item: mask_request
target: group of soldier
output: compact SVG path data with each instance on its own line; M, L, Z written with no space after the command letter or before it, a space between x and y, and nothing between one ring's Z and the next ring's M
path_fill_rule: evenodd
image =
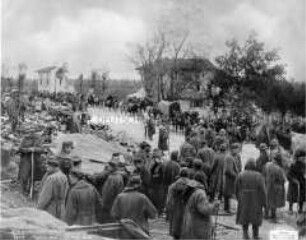
M305 199L305 150L301 149L295 152L293 164L286 169L277 139L272 140L270 147L263 143L259 145L260 153L258 159L248 158L243 170L240 153L242 149L241 143L236 142L234 138L228 138L227 132L222 128L211 140L210 128L204 130L197 127L190 130L179 150L170 153L169 159L165 159L163 152L169 148L152 149L147 142L140 143L138 149L133 151L129 149L123 153L114 153L104 170L94 175L85 175L81 170L81 160L70 156L73 146L72 142L63 142L63 150L59 156L48 159L47 164L47 172L42 181L38 203L38 207L65 221L70 225L91 225L96 222L101 223L113 222L128 218L136 222L144 232L149 233L149 218L161 217L165 216L169 223L169 234L175 239L211 239L216 226L212 223L211 216L219 214L219 207L223 201L224 214L233 215L232 199L236 198L238 202L236 219L238 224L242 225L244 239L249 239L248 227L252 225L253 239L259 239L259 227L262 223L263 217L277 222L277 209L285 206L285 180L289 180L289 188L287 198L291 213L293 204L297 202L301 213ZM133 238L128 236L122 233L122 238Z

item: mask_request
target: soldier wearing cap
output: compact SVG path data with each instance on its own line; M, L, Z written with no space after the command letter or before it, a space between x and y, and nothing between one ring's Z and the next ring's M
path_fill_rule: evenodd
M210 201L213 201L215 198L215 194L218 193L218 199L221 200L223 196L223 175L225 160L226 156L227 146L226 144L221 144L219 151L215 155L215 157L213 161L211 169L210 178L209 180L210 182L209 186L210 190Z
M156 210L154 206L148 198L148 197L140 192L139 191L141 187L141 179L139 175L133 175L130 179L128 184L124 191L117 196L112 207L111 212L112 216L115 220L119 220L124 218L128 218L133 219L136 223L140 225L141 229L144 230L148 235L149 231L149 226L148 219L152 219L156 217ZM132 237L122 232L120 235L120 239L132 239Z
M106 180L103 185L101 194L102 196L102 207L101 218L102 216L101 222L103 223L112 222L113 220L110 214L110 212L113 202L119 193L121 193L124 187L124 180L122 175L118 170L118 165L119 164L114 161L109 161L108 164L107 169L109 173Z
M238 175L241 170L241 159L239 154L240 150L240 145L239 143L235 143L231 145L231 153L225 158L224 169L224 174L223 172L224 178L223 192L224 198L224 208L225 212L230 213L231 213L230 208L230 200L235 193L235 183Z
M256 167L258 172L263 173L264 167L267 162L269 162L269 155L267 151L267 149L268 149L266 144L265 143L261 143L259 147L260 153L259 157L256 160Z
M65 198L68 187L68 182L67 178L64 174L59 168L59 162L55 159L49 159L47 162L47 174L44 180L41 191L39 195L37 208L46 211L55 217L59 219L63 220L65 215Z
M169 186L167 198L166 202L166 206L167 212L169 216L169 234L175 239L180 239L181 232L183 221L185 205L183 201L184 197L184 194L187 188L187 184L190 180L191 181L188 177L189 172L187 168L185 167L184 167L180 169L180 172L177 180Z
M135 168L134 172L132 173L139 175L141 179L141 184L140 191L149 197L149 189L151 186L151 176L149 170L145 167L144 160L138 156L136 155L133 160Z
M262 175L257 172L255 160L253 158L249 158L246 164L243 172L239 173L236 184L236 194L238 202L238 209L237 214L236 223L242 225L243 231L243 239L249 239L248 229L250 224L252 225L253 235L253 239L259 239L259 227L262 223L263 213L263 209L266 205L266 195L264 179Z
M100 211L102 206L100 197L95 187L83 180L83 173L79 172L80 171L74 169L70 172L69 177L71 184L67 194L66 202L65 207L66 205L66 211L65 220L68 225L92 225L97 222L97 218L96 213Z
M178 162L179 160L179 152L177 151L172 151L170 156L170 160L168 160L163 163L163 185L165 197L168 191L168 187L174 182L179 174L180 170L180 166Z
M305 170L306 172L305 159L306 153L305 149L301 148L297 149L294 155L294 161L292 165L290 167L287 177L289 184L287 196L287 199L289 203L289 213L293 213L293 204L296 203L298 204L298 212L302 214L303 208L303 203L304 203L306 199L306 195L305 188L306 190L306 185Z
M273 221L276 221L276 208L280 208L285 206L285 187L284 185L286 180L284 171L282 167L282 158L280 153L273 155L272 162L268 162L265 166L264 171L264 175L266 184L267 196L267 207L265 210L265 218L267 218L271 217Z
M158 214L161 215L164 206L163 199L163 184L162 186L163 180L163 171L162 154L159 149L154 149L153 152L153 161L154 161L150 169L151 179L151 191L150 198L155 206L158 210Z

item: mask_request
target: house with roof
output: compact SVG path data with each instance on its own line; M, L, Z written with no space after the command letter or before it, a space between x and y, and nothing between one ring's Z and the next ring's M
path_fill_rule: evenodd
M68 72L65 68L61 67L53 66L48 66L50 67L45 67L38 70L36 72L38 76L37 81L37 87L39 92L59 93L60 92L74 92L75 90L73 81L69 80L67 76L67 72Z
M181 100L187 101L190 107L203 107L207 98L208 84L214 79L216 68L207 58L188 58L170 59L166 58L154 63L143 66L137 68L140 74L142 82L144 83L144 87L147 92L147 95L155 101L166 100L172 101Z

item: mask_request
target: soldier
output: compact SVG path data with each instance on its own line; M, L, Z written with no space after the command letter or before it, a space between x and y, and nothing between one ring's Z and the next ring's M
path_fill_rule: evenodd
M189 157L194 158L196 155L196 150L193 145L190 144L190 138L188 137L186 137L186 141L184 142L180 148L181 161L187 161L185 160Z
M223 187L224 203L224 211L230 214L231 213L230 208L230 199L235 193L235 183L238 175L241 170L241 160L239 154L240 149L240 145L236 143L231 145L231 154L226 157L225 159L224 172L223 171L224 177Z
M148 122L148 136L150 141L153 141L153 136L155 133L156 132L155 127L154 119L153 114L150 114L150 116Z
M179 173L179 177L174 183L170 185L168 192L166 203L166 208L169 215L169 232L171 236L175 239L180 239L182 225L185 206L183 203L183 195L186 190L187 186L187 183L190 181L188 177L188 169L186 168L182 168Z
M65 201L66 193L68 189L68 182L67 178L59 168L59 162L55 159L49 159L47 162L47 170L48 174L44 180L41 191L39 195L37 208L46 211L55 217L59 219L63 220L65 215Z
M159 129L159 134L158 145L158 149L163 153L164 151L168 151L169 150L169 146L168 142L169 138L169 129L167 129L167 128L164 124L163 122Z
M160 151L156 149L155 149L153 153L153 161L154 161L150 169L151 179L151 191L150 198L155 206L158 210L158 215L161 216L163 209L164 206L163 201L163 166L161 156L162 158Z
M294 163L291 165L288 173L287 176L289 183L287 199L289 203L289 213L293 213L293 203L298 203L298 212L302 214L303 208L303 203L305 202L306 198L305 189L306 185L305 170L305 158L306 154L305 149L297 149L294 156Z
M66 205L65 203L66 209L66 213L65 220L68 225L92 225L97 222L96 212L101 211L101 201L100 196L95 188L95 187L83 180L83 174L76 170L72 170L69 176L71 185L68 191L67 196Z
M267 145L265 143L261 143L259 147L260 153L259 157L256 160L256 167L258 172L263 173L264 168L266 163L269 162L269 155L267 151Z
M168 187L175 181L180 171L180 166L178 162L179 159L179 155L178 151L172 151L170 156L170 160L164 162L163 165L163 182L164 194L166 195L168 191Z
M108 163L108 172L109 172L106 180L103 184L101 196L102 194L102 211L101 215L102 219L101 218L102 223L112 222L113 220L110 213L112 205L115 199L118 195L120 193L121 193L124 187L124 180L122 174L117 170L118 165L115 161L111 161L109 162Z
M183 219L181 238L184 239L211 239L212 233L211 214L216 213L219 207L219 203L217 202L213 203L209 203L208 198L203 185L197 181L191 181L187 184L189 189L185 192L184 197L184 201L186 204L184 215L184 221Z
M252 224L253 232L253 239L259 239L259 227L262 223L263 213L263 209L266 205L266 199L265 186L264 179L262 175L256 171L256 167L255 160L251 158L247 162L245 166L245 170L243 172L239 173L236 184L236 194L238 201L238 209L237 216L236 220L237 224L241 224L243 227L243 239L249 239L248 230L249 224Z
M267 218L271 217L272 221L276 221L276 208L280 208L285 206L285 189L284 185L286 180L284 171L281 166L282 159L281 158L280 154L274 154L273 157L272 162L268 162L265 167L264 172L265 181L267 190L267 207L265 213L265 217ZM271 215L269 216L270 211Z
M222 201L223 193L223 177L224 165L226 156L226 152L227 148L226 144L222 144L218 153L215 154L215 157L211 168L210 179L210 185L209 183L210 191L210 200L213 201L215 197L215 194L218 193L218 199Z
M133 220L140 225L141 229L148 233L149 233L149 226L148 219L150 218L152 219L156 217L156 210L154 206L151 202L147 197L147 196L139 192L141 185L141 178L138 176L132 176L127 186L124 191L117 196L115 200L111 210L111 214L114 219L119 220L125 218L129 218ZM121 233L120 239L132 239L132 236L126 233Z
M139 175L140 175L141 181L141 185L139 191L149 197L149 190L151 186L151 176L149 170L145 167L144 160L136 155L134 158L134 162L135 170L133 173Z

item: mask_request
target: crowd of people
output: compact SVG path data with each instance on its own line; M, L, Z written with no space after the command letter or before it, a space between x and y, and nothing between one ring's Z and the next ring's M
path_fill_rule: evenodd
M107 223L129 218L139 225L140 229L149 234L149 218L164 217L169 221L169 234L175 239L211 239L216 228L211 219L213 215L218 215L222 201L224 213L230 215L235 214L231 203L233 198L237 198L238 206L236 217L236 223L242 225L244 239L249 239L248 227L252 224L253 238L259 239L259 228L264 218L277 222L277 209L284 207L286 199L285 192L285 180L289 180L289 188L287 196L290 213L294 203L298 203L298 212L302 212L305 199L305 161L306 153L304 149L300 149L295 153L294 160L288 171L284 170L282 157L277 140L273 140L273 145L268 146L264 143L260 144L260 154L258 159L249 158L243 169L241 161L241 144L237 142L231 142L224 134L223 128L216 137L219 142L211 147L205 136L198 135L193 128L178 151L171 151L169 159L165 159L162 150L154 149L146 142L139 143L139 149L122 153L114 153L104 170L94 175L85 175L81 170L82 166L81 161L70 156L73 146L73 142L64 142L62 153L58 156L47 160L47 172L43 179L38 202L38 207L65 221L70 225L91 225L95 223ZM121 238L133 238L123 232Z
M257 159L249 158L243 168L241 160L242 143L247 139L249 134L242 135L242 131L234 121L230 122L224 117L211 122L199 118L185 126L185 141L178 150L170 152L168 160L164 153L169 151L169 138L170 130L169 123L166 119L162 120L159 126L158 147L153 149L149 143L145 142L140 143L137 149L128 149L123 153L115 153L102 171L92 175L87 175L82 172L82 160L72 155L73 142L64 142L61 153L56 156L48 156L47 163L47 170L41 182L37 207L66 222L70 225L92 225L96 223L109 223L128 218L134 221L145 233L149 234L149 224L148 219L158 217L165 217L169 223L169 234L175 239L211 239L217 227L212 221L212 215L217 215L222 211L229 216L235 214L232 204L232 198L238 199L238 206L236 216L236 223L242 225L243 239L249 239L248 227L252 225L253 239L259 239L259 228L265 218L277 223L277 209L284 207L287 199L289 203L289 213L293 213L293 204L298 203L298 212L302 213L305 200L305 161L306 153L304 149L298 149L294 155L294 162L289 165L285 162L280 145L277 139L272 139L268 144L263 142L259 144L260 155ZM63 101L71 104L75 107L74 111L83 111L86 107L86 101L82 95L45 96L41 94L40 98L55 97L54 101ZM150 112L145 119L145 133L151 143L156 132L156 116ZM130 239L134 237L125 233L121 233L121 238ZM285 196L285 183L288 179L289 185L287 196Z

